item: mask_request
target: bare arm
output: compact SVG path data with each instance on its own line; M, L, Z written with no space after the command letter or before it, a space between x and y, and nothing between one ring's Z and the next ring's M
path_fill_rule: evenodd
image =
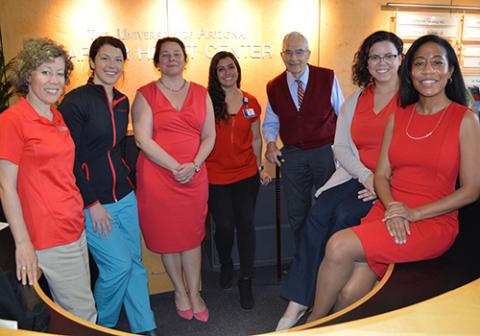
M201 166L208 156L214 147L216 134L215 131L215 121L214 116L213 105L210 97L207 93L206 102L206 117L202 128L201 137L201 143L198 151L194 159L195 164Z
M16 187L17 185L18 165L6 160L0 160L0 196L5 214L10 227L15 242L16 252L16 271L17 279L25 285L28 282L31 286L37 279L38 260L27 229L24 220L20 201Z
M152 110L146 100L141 93L137 93L132 106L132 118L134 131L135 141L137 145L150 160L163 167L173 172L179 167L179 163L156 143L152 138L153 118Z
M480 165L480 129L477 116L469 110L465 115L461 123L459 139L460 145L460 167L459 171L460 183L460 188L453 193L437 201L418 208L418 217L413 220L418 220L438 216L458 209L477 200L480 192L480 176L478 173L478 168Z
M260 121L258 118L251 126L251 130L253 135L252 140L252 147L256 157L256 164L259 169L260 179L262 185L266 185L271 181L271 177L266 173L264 169L260 169L262 166L262 139L260 129Z
M386 209L386 214L391 206L396 203L390 189L390 180L392 173L390 163L388 157L388 152L392 137L394 121L394 114L391 114L387 125L385 131L381 149L377 163L376 171L374 177L375 190L379 198ZM407 219L399 217L393 218L384 218L387 229L394 241L398 244L402 244L406 243L406 239L410 232L410 223Z
M257 167L260 167L262 163L262 140L260 130L260 120L257 119L256 121L252 123L251 127L252 135L253 133L252 143L252 147L256 157L256 161Z

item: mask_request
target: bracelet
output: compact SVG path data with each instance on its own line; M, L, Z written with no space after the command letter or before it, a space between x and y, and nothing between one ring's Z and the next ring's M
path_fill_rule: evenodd
M196 162L192 162L193 164L195 174L196 172L197 174L200 170L200 166L195 163Z
M258 170L260 173L263 172L263 171L265 168L263 164L261 164L258 168Z

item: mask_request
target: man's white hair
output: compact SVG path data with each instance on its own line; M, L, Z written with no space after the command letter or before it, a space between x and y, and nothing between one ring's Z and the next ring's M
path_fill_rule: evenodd
M283 40L283 49L284 49L286 44L289 39L298 38L300 38L304 40L305 46L307 50L309 49L308 45L308 41L306 37L302 34L300 32L294 31L285 35L284 39Z

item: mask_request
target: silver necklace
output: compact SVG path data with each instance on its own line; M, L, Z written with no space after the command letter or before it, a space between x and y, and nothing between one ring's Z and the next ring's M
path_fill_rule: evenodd
M410 139L415 140L421 140L429 137L436 131L444 117L451 104L450 104L440 113L442 113L436 124L433 129L424 135L420 136L412 136L409 132L408 130L410 126L414 114L416 110L416 107L412 109L412 111L405 129L406 134Z

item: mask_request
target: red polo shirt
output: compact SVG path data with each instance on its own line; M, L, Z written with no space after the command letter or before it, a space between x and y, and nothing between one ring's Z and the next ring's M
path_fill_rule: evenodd
M0 159L10 161L18 166L17 189L21 204L24 218L32 243L37 250L68 244L78 240L84 228L83 202L75 181L73 173L74 155L74 143L60 113L52 106L53 121L48 120L37 113L25 98L21 98L19 102L0 114Z
M243 91L244 97L244 102L236 115L229 117L227 123L222 120L216 122L216 140L214 149L206 161L209 183L212 184L231 184L252 176L256 174L258 169L256 158L252 145L253 135L251 129L253 122L257 121L260 116L261 109L255 97Z

